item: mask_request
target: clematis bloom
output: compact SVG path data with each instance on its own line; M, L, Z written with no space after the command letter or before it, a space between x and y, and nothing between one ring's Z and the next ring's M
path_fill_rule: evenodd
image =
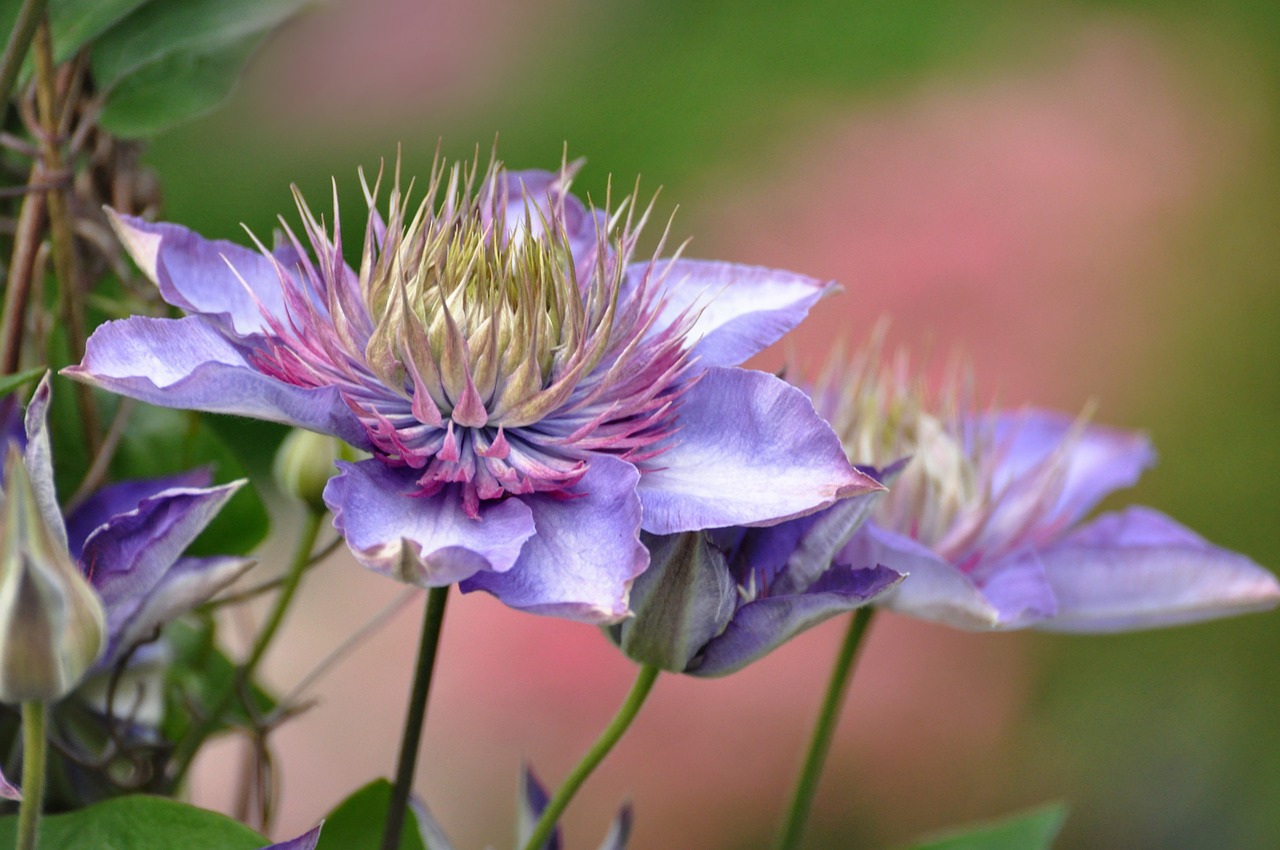
M969 630L1032 628L1072 632L1110 632L1180 624L1275 607L1280 598L1276 577L1244 556L1215 546L1160 512L1135 506L1084 521L1095 506L1112 491L1132 485L1156 457L1147 436L1041 410L974 412L957 384L935 397L911 373L905 358L882 365L873 347L844 370L831 369L813 395L842 437L851 459L877 465L910 456L904 471L837 559L848 564L881 564L910 575L877 603L891 610Z
M332 233L297 199L310 254L292 230L273 252L206 240L181 227L114 216L121 239L167 301L189 314L178 320L135 317L102 325L89 340L84 361L66 374L151 403L257 417L331 434L373 455L358 463L341 463L324 496L351 550L364 566L409 583L489 591L511 607L594 622L625 618L629 586L649 561L638 532L665 534L710 527L767 524L816 511L879 485L849 465L834 434L802 393L773 376L736 367L798 323L832 285L788 272L675 258L631 261L647 214L626 200L613 211L589 209L567 192L574 170L509 172L494 164L481 175L437 164L416 208L393 186L385 222L375 208L378 187L365 191L370 205L358 271L344 264L336 200Z

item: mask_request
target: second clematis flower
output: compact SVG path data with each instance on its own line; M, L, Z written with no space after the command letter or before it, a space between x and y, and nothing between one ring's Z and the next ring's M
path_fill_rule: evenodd
M881 564L909 575L903 582L875 603L888 609L968 630L1032 628L1072 632L1110 632L1181 624L1271 608L1280 602L1280 585L1274 576L1245 556L1215 546L1161 512L1138 505L1083 521L1102 499L1115 490L1133 485L1155 458L1151 444L1142 433L1095 425L1085 418L1032 409L980 412L968 401L972 391L956 380L941 393L929 393L921 377L913 376L905 357L885 365L875 345L845 369L831 369L813 393L818 407L829 416L854 460L879 465L910 457L906 467L837 560L856 565Z
M788 272L678 258L632 260L647 213L626 200L614 210L590 209L567 192L574 170L509 172L495 164L482 172L437 164L416 207L393 185L385 221L376 210L377 187L366 191L369 209L358 270L344 264L336 200L331 233L298 198L306 245L286 226L287 237L273 252L206 240L180 226L114 217L121 239L167 301L189 314L177 320L136 317L102 325L89 341L84 361L67 374L150 403L257 417L333 434L373 457L340 465L324 496L357 559L374 570L414 584L488 591L515 608L594 622L613 622L627 616L629 585L649 564L638 533L668 534L711 527L766 524L805 515L880 486L848 464L838 440L804 394L773 376L737 366L798 323L832 285Z

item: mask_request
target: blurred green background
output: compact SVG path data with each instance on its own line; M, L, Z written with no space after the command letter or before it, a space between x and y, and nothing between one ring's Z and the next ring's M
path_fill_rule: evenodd
M1280 453L1280 187L1280 5L1264 2L1057 3L733 2L542 0L532 3L333 0L293 23L264 46L227 109L156 139L146 158L165 183L166 216L212 236L236 238L241 221L263 236L290 207L288 184L296 181L319 208L336 176L350 235L362 217L355 166L374 168L402 144L409 173L423 173L438 142L453 157L492 145L512 167L555 167L563 150L589 159L575 189L601 198L610 172L627 189L639 174L646 192L662 185L661 211L680 207L673 234L694 237L689 254L780 266L843 281L848 292L823 306L789 353L812 366L839 336L854 345L881 313L893 313L895 339L939 353L968 350L983 384L1008 404L1037 403L1076 409L1097 396L1102 420L1150 430L1162 462L1130 497L1169 512L1214 541L1280 567L1275 479ZM1110 637L967 636L886 617L875 627L807 847L887 847L925 831L1058 798L1073 804L1060 848L1272 848L1280 846L1280 666L1274 663L1280 618L1264 615L1170 631ZM744 683L676 684L656 715L569 823L571 844L597 835L614 802L629 791L637 804L636 847L762 847L781 809L840 625L832 624L743 674ZM463 742L510 738L495 776L514 776L515 753L531 754L553 782L603 721L629 674L590 631L483 607L485 629L515 629L547 644L547 670L574 657L582 668L556 674L556 692L522 706L523 726L467 729ZM465 780L433 775L422 789L462 844L507 843L508 785L478 801ZM521 698L520 682L495 681L487 658L458 638L446 701L459 707ZM302 825L332 804L291 774L286 751L286 819ZM397 649L384 674L397 706L408 674L407 649ZM751 726L701 746L706 724ZM443 708L427 745L458 735ZM335 741L288 739L287 748L320 752ZM538 711L559 705L563 711L549 732ZM687 722L678 747L668 741L676 717ZM761 709L787 687L786 710ZM379 732L400 723L394 706Z

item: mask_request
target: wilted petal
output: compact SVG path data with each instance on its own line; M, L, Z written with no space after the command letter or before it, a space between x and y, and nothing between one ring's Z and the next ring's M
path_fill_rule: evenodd
M372 459L355 463L339 462L340 473L329 481L323 496L334 516L334 524L344 535L355 556L366 567L399 580L424 587L443 586L487 571L510 571L527 540L535 534L535 515L521 498L482 502L479 507L480 520L465 515L461 497L451 486L428 498L413 495L419 488L414 477Z
M758 659L794 636L836 615L864 605L901 580L902 576L893 570L879 566L863 569L838 566L828 570L807 592L791 595L758 598L740 607L722 634L708 643L702 655L695 659L686 672L700 676L718 676L731 673Z
M341 399L336 386L311 389L291 385L263 374L247 363L244 352L221 334L205 317L193 316L175 320L138 317L104 323L88 338L84 362L61 373L111 391L160 406L234 414L287 424L335 435L363 449L369 446L367 433Z
M241 480L213 488L180 488L168 489L143 499L131 510L126 508L92 531L84 543L80 558L81 568L103 601L113 632L119 624L116 606L144 595L153 587L245 481Z
M108 214L120 239L142 271L157 284L163 298L170 304L190 312L227 316L235 332L241 336L266 330L263 308L272 316L281 317L285 315L280 276L276 263L254 250L224 240L208 240L183 226L167 223L152 223L108 209Z
M835 284L786 271L730 263L681 259L658 262L650 269L648 264L635 264L627 270L630 277L649 274L652 280L661 281L661 295L664 305L654 325L658 328L666 327L687 311L696 318L687 337L700 363L705 366L735 366L772 344L801 322L818 300L834 291Z
M915 541L868 523L854 537L839 555L839 562L855 566L882 564L907 575L903 582L876 603L889 610L967 630L988 630L998 626L1000 614L966 575Z
M318 826L292 840L266 845L260 850L315 850L318 843L322 827Z
M1245 556L1218 548L1163 514L1147 508L1133 507L1121 512L1104 515L1041 553L1044 569L1058 599L1058 616L1038 627L1054 631L1109 632L1179 624L1272 608L1280 601L1280 586L1274 576Z
M106 486L96 491L65 517L70 551L73 557L79 558L85 542L90 534L116 516L137 509L141 502L165 490L176 488L205 488L211 480L211 471L206 468L200 468L163 478L129 480Z
M1069 446L1065 459L1065 477L1059 497L1053 506L1044 510L1040 525L1069 526L1082 518L1106 496L1116 490L1134 486L1144 470L1155 463L1155 453L1148 438L1140 432L1087 424ZM1000 462L992 478L992 486L998 492L1050 456L1078 426L1076 419L1056 412L1031 409L993 415L995 441L1000 451Z
M608 456L592 457L587 473L566 498L550 496L521 497L533 512L538 534L526 543L514 568L504 573L478 573L462 584L463 591L486 590L511 607L598 624L616 621L628 614L628 594L633 580L648 565L648 554L638 539L642 509L636 494L637 469L625 462Z
M764 525L811 513L852 495L881 489L881 485L849 464L837 437L802 392L771 375L748 370L712 367L684 394L680 410L680 428L665 451L651 462L657 469L645 473L638 488L644 503L644 530L657 534L736 525Z
M228 556L216 556L204 558L182 558L169 568L150 591L143 595L125 599L108 611L110 639L107 651L98 665L100 669L111 666L121 653L138 643L149 639L160 626L192 610L231 584L255 564L251 559Z

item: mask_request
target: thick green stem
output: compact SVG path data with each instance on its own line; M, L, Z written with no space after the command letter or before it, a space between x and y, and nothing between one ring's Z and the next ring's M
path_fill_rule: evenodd
M42 810L45 784L47 743L45 728L47 713L46 704L41 700L22 703L22 721L24 740L22 800L20 806L18 819L17 850L35 850L38 843L39 826Z
M3 55L0 59L0 119L2 119L23 61L29 49L37 27L47 7L47 0L25 0L20 9L12 31L5 46Z
M567 777L551 799L524 845L523 850L542 850L550 837L559 819L583 783L614 747L633 722L659 675L660 669L651 665L644 665L640 669L632 688L616 715L601 735Z
M381 846L382 850L398 850L409 799L416 771L416 764L443 622L449 587L431 588L428 594L422 625L415 676L401 741L396 777L387 813Z
M851 680L861 644L874 612L872 606L864 606L856 611L836 660L804 763L795 787L788 812L776 846L780 850L793 850L798 846L812 806L820 776L833 739L836 726Z
M280 592L247 658L236 670L232 683L209 712L186 736L176 749L170 764L169 786L174 789L180 784L204 740L217 729L235 698L252 681L262 659L280 627L300 584L302 577L311 561L311 554L326 514L307 510L294 555Z

